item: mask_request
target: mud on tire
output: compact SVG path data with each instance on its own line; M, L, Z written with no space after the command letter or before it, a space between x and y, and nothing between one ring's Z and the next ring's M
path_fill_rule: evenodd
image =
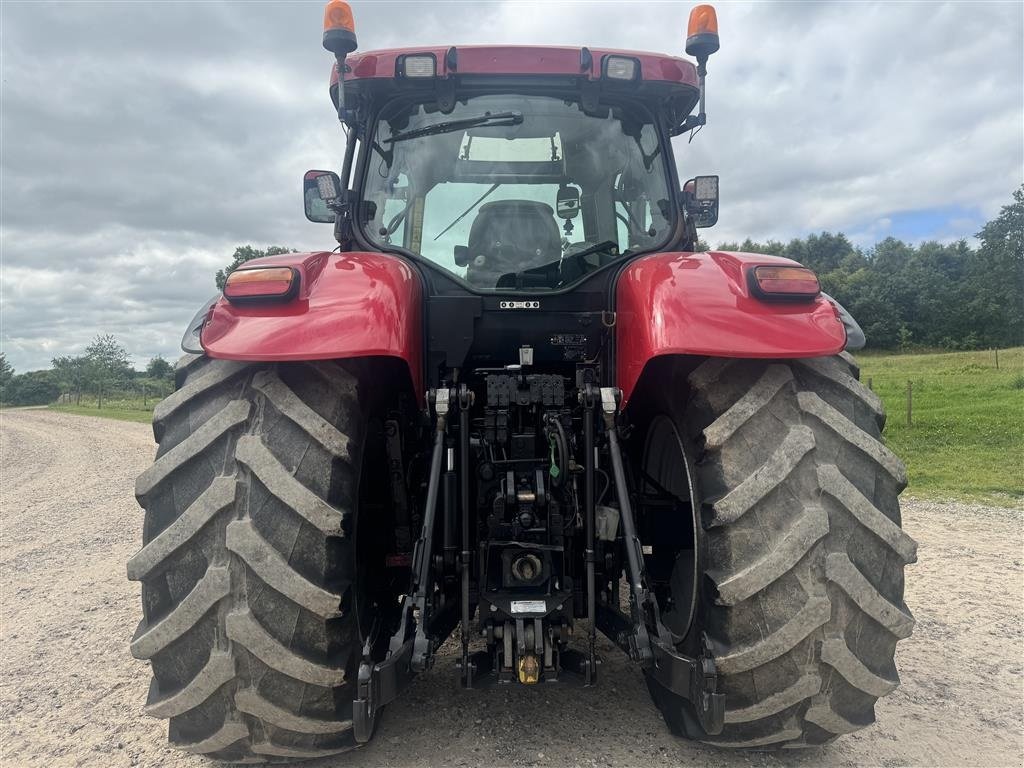
M688 428L701 501L703 593L696 630L705 633L719 671L719 689L726 694L725 729L719 736L704 734L686 703L649 680L650 690L671 728L679 734L721 746L766 748L819 745L874 722L874 702L899 684L894 658L896 642L910 635L914 622L904 602L904 566L916 560L916 544L901 528L898 495L907 483L904 466L879 440L884 417L881 401L857 381L857 367L846 354L839 357L776 362L710 359L670 383L666 391L692 392L688 403L665 402L664 409L681 429Z
M171 745L222 760L249 762L323 756L352 748L351 687L360 650L355 601L353 527L364 427L356 369L332 363L257 365L190 357L178 364L178 390L154 410L154 432L159 445L155 463L137 479L136 495L145 512L143 547L128 563L128 578L142 582L143 619L130 645L134 657L151 661L153 676L146 712L168 720Z

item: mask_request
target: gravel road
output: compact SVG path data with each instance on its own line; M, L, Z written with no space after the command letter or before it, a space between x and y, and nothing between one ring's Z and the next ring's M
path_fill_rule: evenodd
M918 564L909 568L907 601L918 621L913 637L898 646L897 662L904 685L877 705L877 724L814 752L730 753L694 745L671 737L649 698L639 672L614 647L604 644L600 685L592 689L501 687L469 692L458 690L450 651L387 712L373 744L355 753L307 766L489 765L674 766L957 765L1018 766L1024 763L1024 529L1022 511L909 500L904 503L905 528L920 544ZM142 513L133 499L134 477L150 463L155 449L149 426L38 410L0 411L0 599L0 763L7 768L26 766L169 766L173 768L211 765L165 747L165 724L141 713L149 681L148 666L132 659L127 647L140 615L138 585L125 580L125 562L140 544Z

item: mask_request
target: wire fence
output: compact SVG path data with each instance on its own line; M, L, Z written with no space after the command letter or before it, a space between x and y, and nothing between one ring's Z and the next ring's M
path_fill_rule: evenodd
M141 379L132 382L111 387L95 386L62 392L57 401L57 405L70 405L87 408L139 411L150 411L160 401L172 393L174 388L173 382L161 379Z
M1012 349L878 356L869 353L861 357L861 381L884 400L891 424L898 422L907 427L914 426L915 418L922 411L930 413L964 411L981 408L988 404L995 409L1006 409L1010 417L1017 416L1024 424L1024 347Z

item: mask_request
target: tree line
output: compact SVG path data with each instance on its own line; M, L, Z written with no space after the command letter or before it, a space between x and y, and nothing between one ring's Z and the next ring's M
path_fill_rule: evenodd
M127 350L113 335L99 334L80 356L59 356L52 359L50 369L16 374L3 353L0 353L0 403L7 405L42 405L61 400L81 406L84 401L101 409L104 403L116 398L161 399L173 390L173 366L161 356L151 358L144 371L133 370Z
M929 348L970 349L1017 346L1024 343L1024 184L1013 193L1013 201L977 233L979 244L974 249L964 240L950 244L927 242L914 246L890 237L865 250L853 246L845 235L825 232L787 243L750 241L722 244L721 249L775 254L792 258L817 272L823 289L848 309L865 331L869 347L885 349Z

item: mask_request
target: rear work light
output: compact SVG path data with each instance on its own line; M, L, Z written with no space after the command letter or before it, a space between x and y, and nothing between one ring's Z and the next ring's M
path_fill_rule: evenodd
M292 298L298 290L299 278L297 271L290 267L258 267L236 270L229 275L224 285L224 295L230 301L286 300Z
M407 55L402 58L399 66L401 75L407 78L433 78L436 74L436 62L435 57L431 54L425 54L423 55Z
M815 273L811 270L803 267L779 266L760 266L754 268L751 273L751 286L755 294L765 298L812 299L820 293L820 285Z
M632 81L637 79L639 74L639 63L637 59L627 57L610 55L605 58L604 63L604 74L606 78L616 80Z

